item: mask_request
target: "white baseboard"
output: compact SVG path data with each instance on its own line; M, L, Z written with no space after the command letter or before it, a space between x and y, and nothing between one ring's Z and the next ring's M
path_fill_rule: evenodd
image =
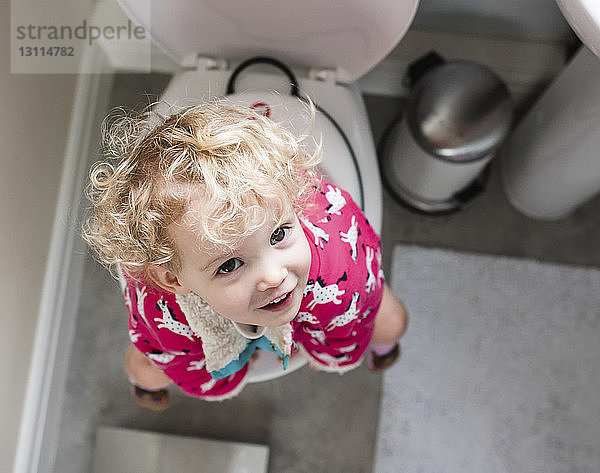
M97 148L100 122L107 106L113 75L86 73L78 77L70 123L64 162L48 260L46 268L26 392L13 473L49 473L53 471L61 419L68 365L76 322L80 285L85 249L78 234L80 203L82 192L83 175L87 167L90 152ZM97 52L86 58L85 71L106 71L106 58Z

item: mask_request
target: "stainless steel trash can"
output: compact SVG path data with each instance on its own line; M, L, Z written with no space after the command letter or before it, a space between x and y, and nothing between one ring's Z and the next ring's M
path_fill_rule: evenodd
M434 215L451 213L459 210L482 190L481 182L484 170L509 131L512 123L513 109L509 91L504 83L488 68L475 62L459 60L445 61L434 53L414 63L409 71L412 87L402 118L387 132L380 158L380 163L383 180L389 191L401 202L418 211Z

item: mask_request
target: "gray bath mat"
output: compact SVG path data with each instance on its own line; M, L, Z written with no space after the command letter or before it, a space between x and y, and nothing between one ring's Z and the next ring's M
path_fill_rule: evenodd
M515 258L503 258L408 246L397 246L393 254L392 289L406 302L411 318L403 349L403 359L384 375L383 392L374 473L439 473L588 473L600 471L600 269L550 264Z

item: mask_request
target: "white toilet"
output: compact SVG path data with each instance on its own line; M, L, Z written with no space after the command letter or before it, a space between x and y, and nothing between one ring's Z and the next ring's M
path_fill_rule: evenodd
M418 5L418 0L335 0L270 0L234 1L212 0L172 0L168 1L118 0L126 13L149 31L153 41L183 69L171 79L160 101L174 109L212 98L228 95L229 99L257 108L274 120L302 132L306 130L307 120L306 107L298 97L290 94L290 77L271 65L249 66L236 77L234 94L227 94L227 87L236 65L256 56L273 58L288 67L296 78L301 96L307 95L319 107L312 134L323 143L323 171L332 182L348 191L362 208L374 229L380 234L382 222L382 206L381 185L375 148L363 100L354 82L384 58L400 40L410 26ZM288 370L282 373L280 361L263 354L251 369L250 382L267 380L292 371L303 365L305 360L298 356L291 359Z

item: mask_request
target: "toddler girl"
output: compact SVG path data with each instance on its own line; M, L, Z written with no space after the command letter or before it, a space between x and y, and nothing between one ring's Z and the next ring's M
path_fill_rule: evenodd
M135 120L123 119L110 129L108 146L117 162L99 164L92 168L90 194L94 212L84 226L84 237L103 263L118 270L129 315L130 344L124 362L138 402L158 411L168 404L167 386L173 382L185 393L209 400L222 400L236 395L244 386L255 349L276 352L285 370L290 356L304 356L314 369L342 373L359 365L368 347L371 370L379 371L391 365L399 355L398 341L406 330L407 316L404 307L384 283L379 239L349 194L318 176L319 154L305 151L302 140L264 116L221 100L191 107L168 117Z

